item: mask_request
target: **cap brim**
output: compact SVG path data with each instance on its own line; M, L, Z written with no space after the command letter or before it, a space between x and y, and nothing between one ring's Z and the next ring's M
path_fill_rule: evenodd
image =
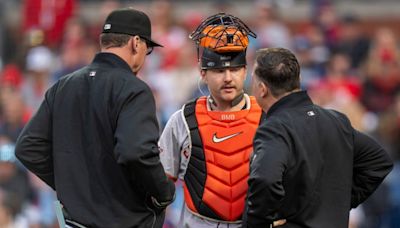
M147 40L151 43L151 45L154 47L165 47L163 45L159 44L154 41L150 39Z
M144 39L153 47L164 47L164 46L154 41L147 36L139 35L140 37Z

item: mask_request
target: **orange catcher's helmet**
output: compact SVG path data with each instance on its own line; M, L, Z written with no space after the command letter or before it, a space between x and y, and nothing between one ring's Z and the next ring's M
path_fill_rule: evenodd
M227 14L223 13L221 13L211 16L206 19L199 25L195 31L190 34L189 38L193 40L200 46L206 48L211 49L216 52L233 52L244 51L247 47L249 43L248 35L256 38L256 34L249 29L247 25L243 23L240 19L232 15Z
M189 38L196 42L198 52L199 62L201 56L201 61L202 69L242 66L246 65L245 54L249 41L248 35L256 38L256 34L250 30L248 26L235 16L224 13L219 13L209 17L202 22L189 36ZM225 59L231 59L228 64ZM229 54L230 58L226 58Z

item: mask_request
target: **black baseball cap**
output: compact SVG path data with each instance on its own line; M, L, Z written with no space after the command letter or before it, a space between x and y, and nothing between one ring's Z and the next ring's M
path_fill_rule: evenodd
M134 36L136 35L142 38L147 40L153 47L155 46L164 47L151 39L151 23L149 17L143 12L136 10L132 8L124 8L122 9L118 9L111 12L106 19L103 28L103 33L112 33L125 34Z

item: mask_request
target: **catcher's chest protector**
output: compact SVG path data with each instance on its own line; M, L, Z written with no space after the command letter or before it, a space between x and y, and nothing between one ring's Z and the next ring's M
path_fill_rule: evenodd
M227 221L233 221L240 220L244 209L245 197L248 188L247 181L249 174L249 159L252 152L252 142L261 117L261 109L256 103L254 98L250 96L251 108L247 110L232 112L207 111L207 101L206 97L202 97L195 101L187 104L184 109L184 113L190 132L192 147L189 164L184 179L185 183L184 188L185 201L190 210L197 213L210 218Z

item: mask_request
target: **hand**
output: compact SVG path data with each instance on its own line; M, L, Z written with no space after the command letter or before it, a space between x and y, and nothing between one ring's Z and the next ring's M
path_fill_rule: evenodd
M153 204L158 207L162 207L164 208L173 202L175 198L175 186L174 182L170 179L167 179L167 183L166 190L162 196L158 197L159 198L153 197L152 200Z
M274 221L272 225L272 227L276 227L286 224L286 219L279 219L281 220Z
M149 195L146 196L146 204L153 210L157 213L160 213L169 205L175 200L175 186L173 182L174 181L168 180L168 185L170 196L166 199L161 200L163 201L158 200L154 197Z

